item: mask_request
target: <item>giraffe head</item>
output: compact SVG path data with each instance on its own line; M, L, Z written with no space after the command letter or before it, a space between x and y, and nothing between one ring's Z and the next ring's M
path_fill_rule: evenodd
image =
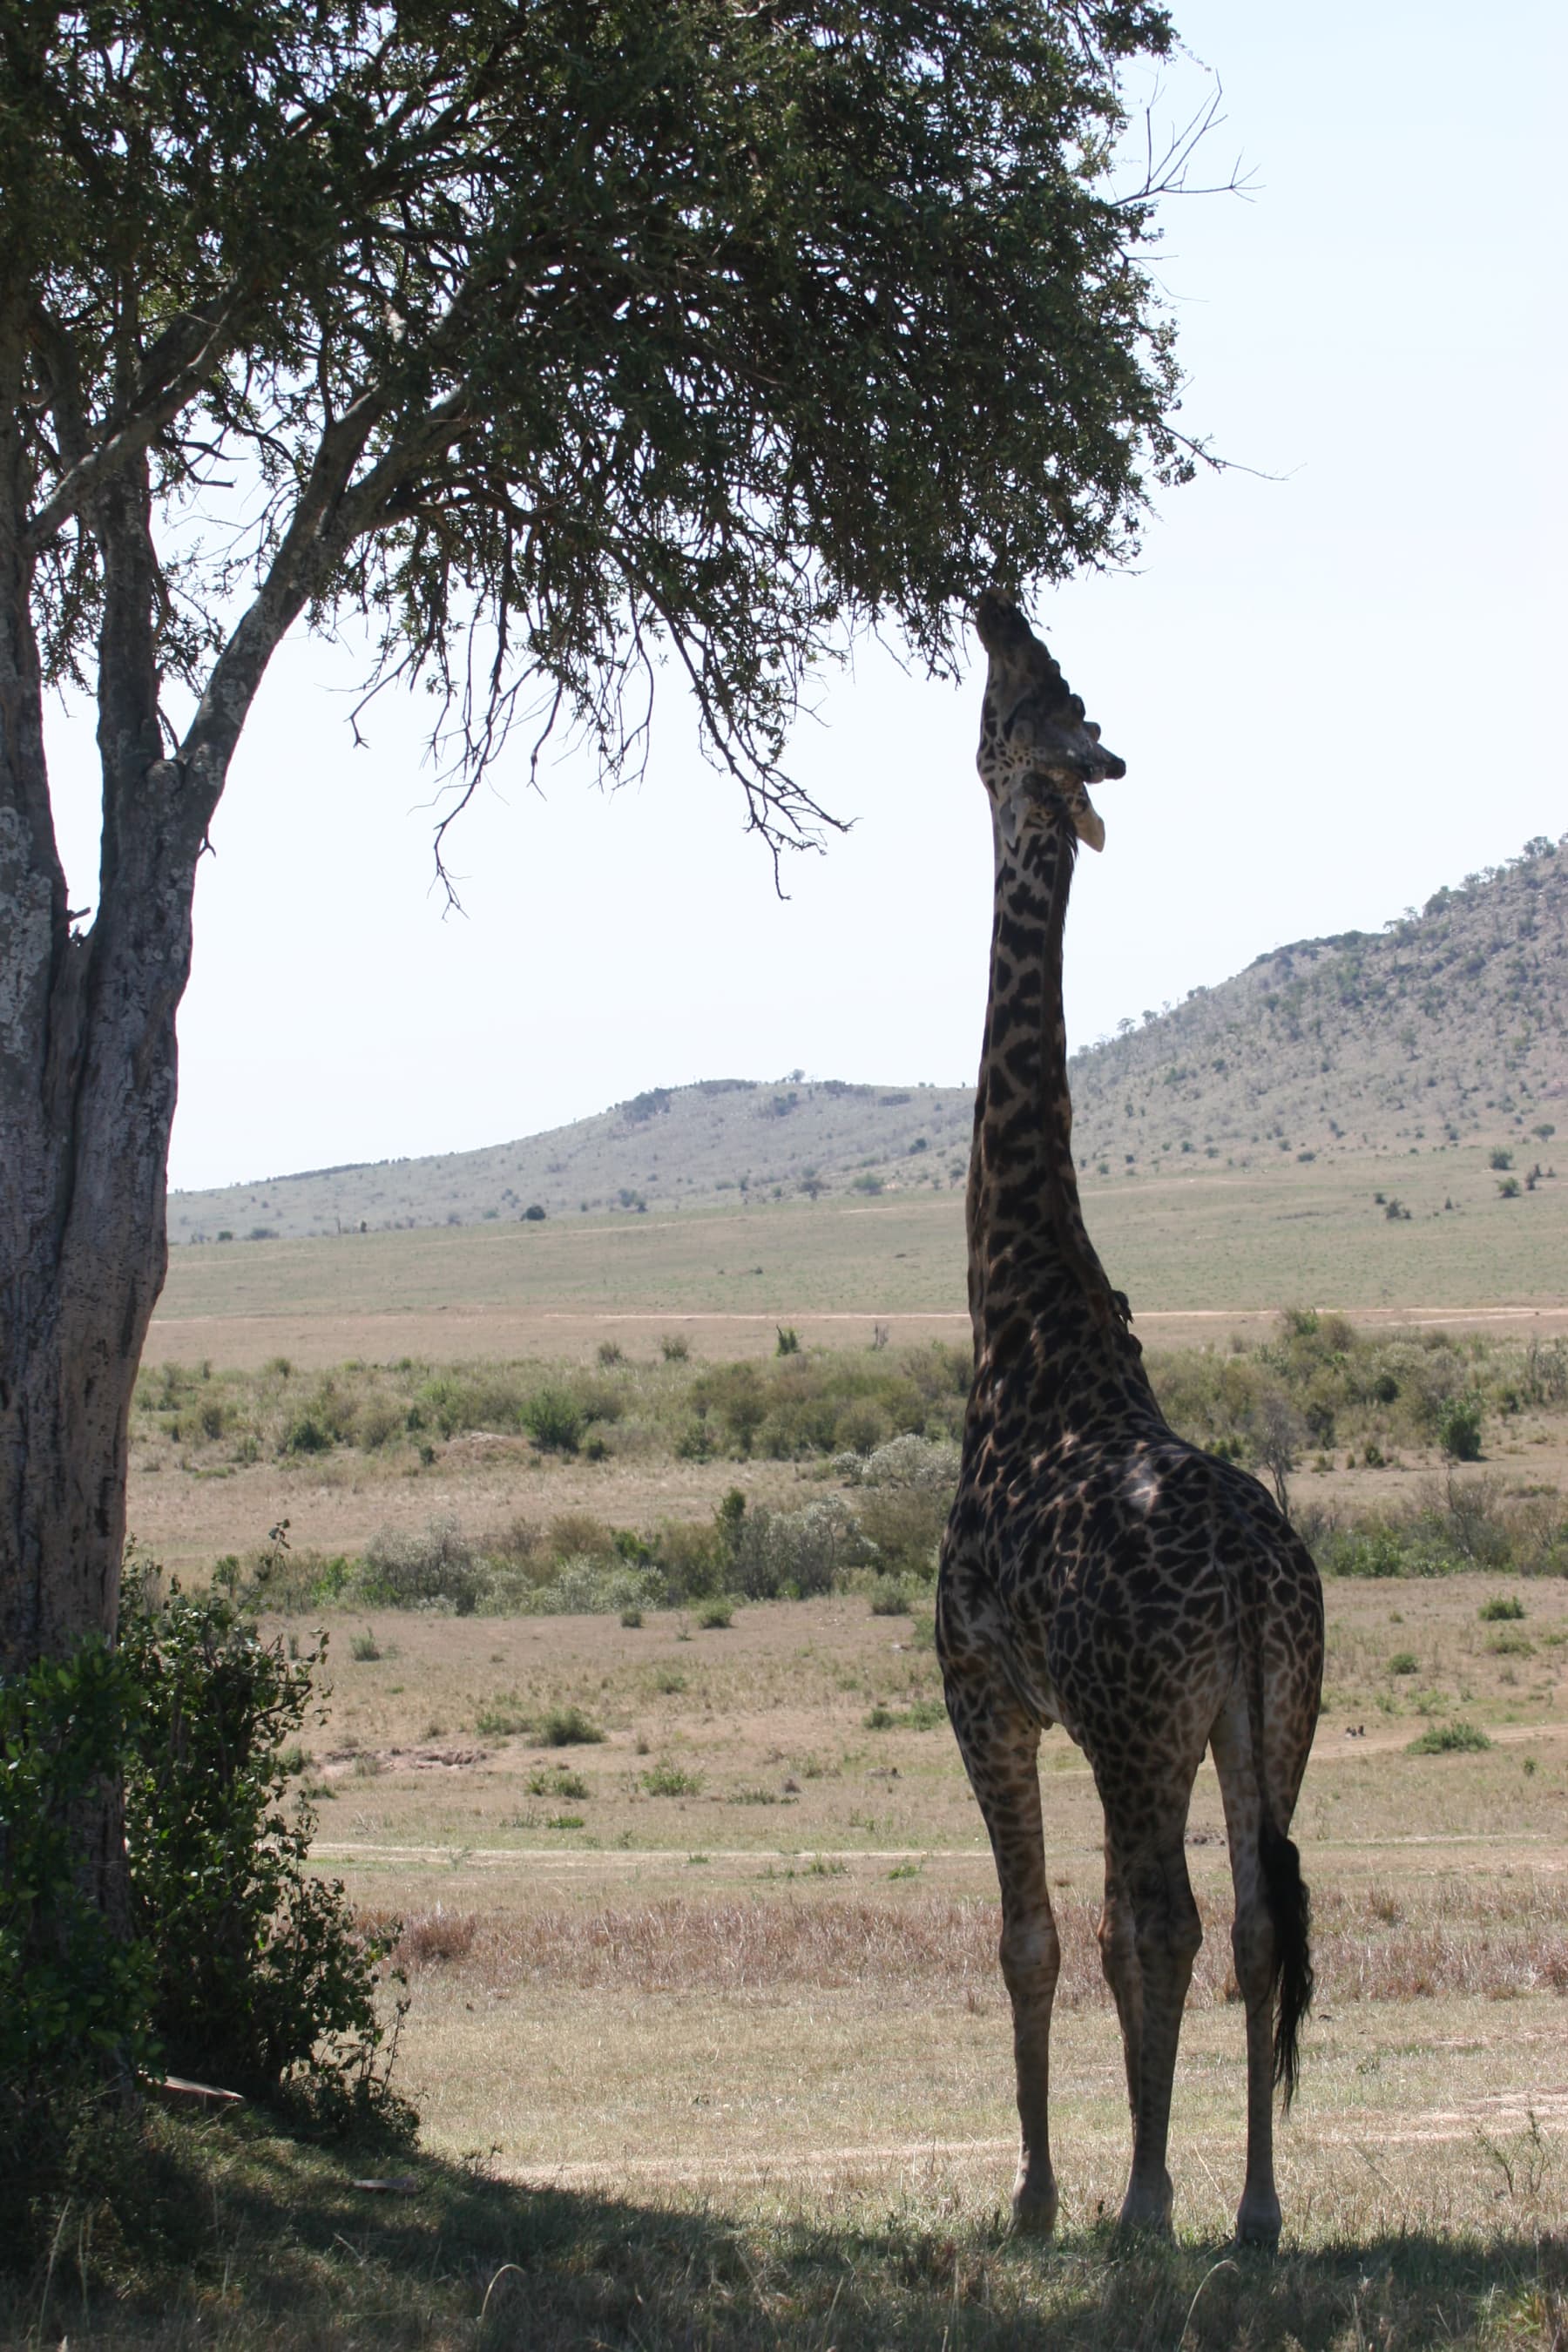
M1049 651L1035 635L1016 603L1003 592L986 589L979 599L972 617L989 660L977 767L999 815L1009 814L1017 826L1031 815L1066 814L1079 838L1098 851L1104 845L1104 827L1088 795L1090 783L1125 775L1125 762L1100 746L1099 727L1086 719L1082 702L1070 691Z

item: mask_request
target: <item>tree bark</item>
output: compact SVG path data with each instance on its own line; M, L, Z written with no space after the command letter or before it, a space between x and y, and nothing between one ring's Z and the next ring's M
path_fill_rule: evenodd
M73 931L48 809L38 665L14 501L7 500L0 598L0 1117L5 1138L0 1225L0 1671L12 1672L114 1632L123 1539L129 1416L141 1349L165 1269L165 1167L176 1086L175 1011L189 971L195 866L205 824L195 827L179 766L161 756L153 615L156 581L144 467L135 466L105 489L97 534L104 555L99 730L104 786L99 912L87 933Z

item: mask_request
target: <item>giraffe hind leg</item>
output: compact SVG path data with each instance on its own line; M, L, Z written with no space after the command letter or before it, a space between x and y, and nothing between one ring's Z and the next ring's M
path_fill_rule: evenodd
M1242 2242L1274 2247L1282 2225L1273 2163L1274 2021L1280 1966L1279 1937L1270 1901L1264 1850L1263 1806L1247 1706L1239 1691L1233 1694L1212 1730L1212 1747L1222 1791L1235 1895L1232 1943L1237 1979L1245 2006L1247 2042L1247 2156L1244 2189L1237 2214L1237 2237Z
M1058 2202L1048 2135L1049 2043L1052 2008L1059 1965L1059 1945L1047 1884L1037 1763L1041 1725L1021 1708L1012 1693L949 1686L949 1705L963 1760L990 1837L998 1874L1003 1922L998 1956L1012 2010L1021 2148L1013 2198L1014 2225L1020 2231L1047 2236L1054 2230Z
M1107 1805L1107 1885L1101 1935L1102 1958L1121 2020L1133 2128L1132 2166L1121 2215L1123 2226L1170 2230L1173 2191L1166 2158L1174 2070L1185 1999L1202 1931L1185 1866L1184 1840L1191 1773L1151 1812L1147 1794L1122 1809Z

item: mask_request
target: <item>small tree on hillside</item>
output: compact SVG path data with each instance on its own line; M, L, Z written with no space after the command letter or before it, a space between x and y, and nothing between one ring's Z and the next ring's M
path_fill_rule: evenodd
M780 0L754 8L722 0L462 0L438 9L323 0L63 8L7 0L0 9L0 1669L68 1649L115 1622L131 1386L165 1265L165 1168L195 872L239 737L274 649L295 623L367 632L374 680L435 683L437 749L459 793L471 791L516 720L578 728L613 777L642 757L656 666L667 655L697 699L707 742L774 856L831 823L780 763L801 679L850 629L883 615L930 666L954 664L958 609L991 579L1047 580L1129 549L1148 478L1181 475L1173 350L1140 260L1157 191L1109 184L1125 60L1171 49L1173 27L1152 0ZM44 697L58 687L96 698L103 843L95 908L68 908L43 747Z

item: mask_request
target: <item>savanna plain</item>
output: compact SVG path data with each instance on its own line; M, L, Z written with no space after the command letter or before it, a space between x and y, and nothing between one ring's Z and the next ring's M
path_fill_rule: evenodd
M405 1276L368 1318L339 1294L339 1243L256 1248L240 1294L170 1297L142 1378L133 1431L132 1522L144 1552L190 1585L217 1575L298 1654L324 1643L322 1713L289 1762L317 1822L313 1860L395 1943L405 1981L396 2077L423 2116L416 2150L383 2160L308 2146L247 2109L162 2123L170 2256L108 2311L65 2227L41 2307L11 2315L16 2335L132 2344L911 2346L1562 2346L1568 2341L1568 1340L1561 1296L1433 1307L1426 1265L1405 1305L1387 1296L1392 1220L1354 1229L1370 1265L1347 1313L1189 1303L1142 1324L1158 1391L1177 1427L1279 1481L1325 1571L1330 1648L1323 1716L1296 1824L1314 1895L1318 1981L1298 2102L1279 2133L1285 2247L1273 2262L1229 2245L1242 2160L1242 2020L1229 1970L1227 1851L1212 1769L1195 1788L1187 1856L1205 1928L1184 2035L1173 2137L1175 2243L1122 2242L1112 2231L1130 2146L1118 2036L1095 1946L1100 1819L1088 1768L1059 1730L1042 1744L1048 1864L1064 1947L1052 2081L1063 2224L1049 2249L1010 2238L1011 2053L991 1858L943 1715L931 1633L933 1549L952 1485L967 1355L941 1266L841 1271L834 1314L756 1274L771 1229L758 1213L719 1227L748 1270L723 1276L711 1232L684 1274L489 1318L450 1278L451 1255L499 1237L394 1234ZM865 1229L847 1217L826 1236L851 1260Z

